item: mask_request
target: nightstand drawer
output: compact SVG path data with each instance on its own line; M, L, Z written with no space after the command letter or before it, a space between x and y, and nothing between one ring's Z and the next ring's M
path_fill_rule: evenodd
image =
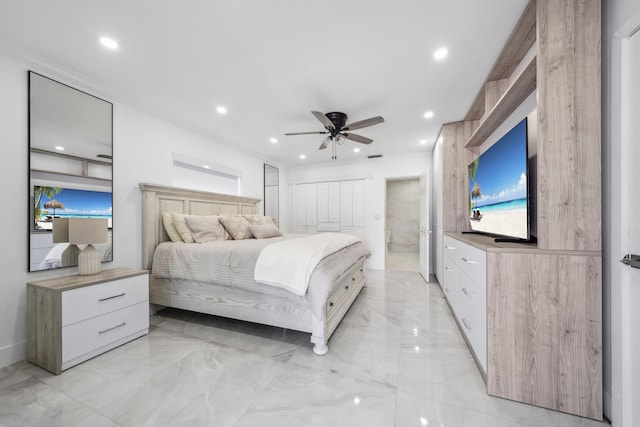
M148 301L148 275L140 275L66 291L62 293L62 327L136 304Z
M134 305L77 323L62 328L62 364L94 351L102 349L131 335L142 330L148 330L148 303L144 302Z

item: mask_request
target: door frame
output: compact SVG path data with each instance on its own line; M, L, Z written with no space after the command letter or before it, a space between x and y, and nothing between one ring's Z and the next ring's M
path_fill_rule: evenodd
M383 249L384 267L386 271L386 260L387 256L386 249L386 244L387 246L384 230L387 225L386 223L387 207L387 183L390 182L397 181L416 180L421 186L421 190L425 198L425 209L430 209L431 203L431 193L426 186L431 185L431 179L429 174L419 174L421 175L398 176L384 177L384 196L383 205L384 209L383 234L383 240L384 244ZM427 272L428 270L430 275L432 271L431 252L432 250L430 236L431 230L431 226L430 222L425 224L427 235L426 233L427 245ZM421 260L423 256L422 249L420 246L419 251L419 256ZM429 222L431 221L430 217L432 213L431 211L423 212L429 216ZM429 283L429 276L423 277L426 282ZM423 186L422 185L423 180L427 184ZM418 268L418 272L422 275Z
M619 261L628 250L625 235L625 230L629 220L627 199L624 195L628 193L629 185L626 175L628 168L626 162L627 147L633 142L627 131L630 122L633 118L627 108L630 85L630 77L628 72L629 58L629 40L640 28L640 12L614 32L611 42L610 92L608 101L610 105L609 137L610 147L610 179L609 186L610 202L606 214L609 223L610 245L605 251L605 271L609 271L608 279L609 306L604 308L609 310L608 331L604 332L610 334L611 347L608 353L605 345L605 377L610 376L612 390L604 390L604 400L605 414L615 426L629 426L638 420L631 420L633 404L631 392L632 378L625 374L635 359L626 349L626 340L629 340L636 325L631 325L626 304L623 284L626 274L624 265Z

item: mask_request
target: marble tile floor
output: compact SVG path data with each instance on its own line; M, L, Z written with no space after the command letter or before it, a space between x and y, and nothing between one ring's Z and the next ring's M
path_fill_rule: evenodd
M418 272L419 270L419 252L403 252L387 251L386 255L385 264L385 268L388 270L398 270Z
M607 424L488 396L483 381L463 340L436 281L426 284L417 272L395 271L368 271L368 284L329 342L330 350L326 357L312 354L309 334L171 309L151 317L150 334L54 376L24 361L0 370L0 426L281 426L484 427L595 427Z

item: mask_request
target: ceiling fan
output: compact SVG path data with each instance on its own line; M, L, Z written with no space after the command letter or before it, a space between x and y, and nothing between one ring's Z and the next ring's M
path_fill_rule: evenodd
M331 112L326 114L316 111L311 112L325 127L325 131L308 132L284 133L288 136L293 135L318 134L328 134L319 147L319 150L326 149L329 143L333 143L332 147L333 151L332 155L332 159L336 159L336 144L341 145L345 144L342 138L365 144L369 144L374 141L369 138L356 134L351 133L350 131L378 124L384 122L383 117L378 116L348 124L346 124L347 118L347 114L340 112Z

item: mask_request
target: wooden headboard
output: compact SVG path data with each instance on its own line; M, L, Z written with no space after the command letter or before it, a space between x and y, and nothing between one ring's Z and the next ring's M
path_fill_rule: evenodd
M169 240L162 222L162 212L172 212L197 215L232 214L258 214L259 199L223 194L144 183L139 183L142 194L143 243L142 247L143 255L143 268L150 270L155 249L160 243Z

